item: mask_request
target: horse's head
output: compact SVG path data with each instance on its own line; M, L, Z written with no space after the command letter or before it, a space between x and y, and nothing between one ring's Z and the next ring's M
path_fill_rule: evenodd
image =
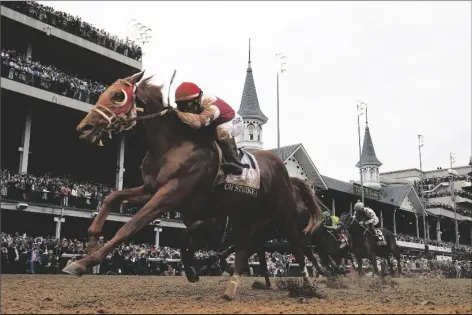
M80 138L101 145L102 137L106 136L110 139L112 134L117 134L125 130L128 130L135 126L137 118L137 111L143 111L149 114L155 113L160 114L165 114L165 108L161 91L161 87L149 84L150 77L138 83L143 78L144 70L132 76L118 80L107 88L100 96L97 102L84 119L77 125L77 130L80 134Z

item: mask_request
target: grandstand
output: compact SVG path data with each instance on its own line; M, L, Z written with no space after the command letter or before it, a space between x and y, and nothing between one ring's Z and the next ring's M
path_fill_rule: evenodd
M6 184L2 205L2 232L25 232L38 236L48 234L73 238L83 238L94 214L102 200L110 191L139 184L141 180L138 166L147 150L138 128L121 137L110 140L105 147L94 147L80 141L75 128L97 99L101 92L118 78L129 76L142 69L141 48L131 43L115 38L87 23L68 14L34 2L2 2L1 18L2 74L1 81L2 121L1 155L3 172L2 181ZM110 215L104 230L105 236L111 236L128 218L125 207ZM163 219L160 224L165 228L160 239L166 241L166 230L171 234L174 229L184 227L180 221ZM136 239L147 240L156 238L154 227L150 226ZM74 193L65 203L64 196L68 189Z

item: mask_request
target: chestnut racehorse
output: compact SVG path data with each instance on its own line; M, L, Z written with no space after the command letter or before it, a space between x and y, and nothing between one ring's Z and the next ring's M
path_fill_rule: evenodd
M164 104L161 87L150 83L150 78L142 80L144 71L126 78L118 80L110 86L102 94L95 105L77 127L81 138L93 144L100 144L105 138L133 127L136 121L142 121L146 130L149 147L141 166L143 185L138 187L114 192L107 196L89 229L88 256L65 267L63 272L80 276L85 273L88 267L99 263L122 242L167 212L177 209L185 215L196 219L218 216L231 216L236 249L235 274L229 278L229 282L223 297L231 301L235 296L242 270L247 263L247 254L252 246L250 235L251 222L273 219L284 233L292 246L294 254L301 267L304 283L311 286L300 245L301 241L297 227L297 207L288 173L282 161L275 155L267 151L258 151L253 154L259 164L260 172L260 188L257 198L233 192L214 191L216 178L219 173L220 157L214 145L215 129L210 126L200 130L194 130L180 121L172 107ZM101 247L97 242L106 218L113 207L118 207L125 199L128 203L145 204L129 221L120 228L112 239ZM303 232L310 234L321 222L321 209L312 209L309 222ZM143 113L138 115L138 109Z

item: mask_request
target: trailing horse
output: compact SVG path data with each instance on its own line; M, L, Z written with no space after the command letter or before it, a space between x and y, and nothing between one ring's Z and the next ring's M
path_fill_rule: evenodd
M376 236L370 234L367 227L362 226L353 214L349 212L341 214L340 222L349 232L349 241L351 245L351 249L355 256L358 264L357 268L360 275L363 275L362 263L362 259L366 258L370 260L373 266L374 271L378 275L380 274L378 268L376 258L379 257L384 259L387 261L391 274L394 275L393 264L389 256L392 255L396 258L397 262L399 276L402 276L400 250L396 242L395 236L393 234L390 230L384 228L378 229L380 230L385 241L384 245L378 245L378 241Z
M93 144L100 144L105 138L133 127L137 121L143 121L150 149L142 160L141 171L144 184L138 187L114 192L108 195L88 231L89 239L88 256L65 267L63 272L80 276L85 273L88 267L100 263L116 246L166 213L175 209L190 217L200 219L217 216L231 216L236 248L235 275L230 278L224 297L229 300L235 297L242 269L247 262L247 254L250 250L253 242L249 235L251 223L270 219L285 232L297 259L300 263L305 284L311 285L300 247L299 232L296 228L297 212L292 186L285 165L276 155L266 151L257 151L253 155L245 154L256 165L259 187L256 195L254 189L240 189L233 183L228 184L228 178L220 177L221 151L214 143L215 130L209 127L196 131L181 122L172 107L164 104L161 87L150 83L150 78L143 80L143 71L130 77L116 81L103 92L95 105L77 127L81 138ZM127 223L122 226L111 240L101 247L97 242L104 223L111 209L118 206L125 200L129 202L144 205ZM310 234L321 222L321 213L314 208L304 232Z

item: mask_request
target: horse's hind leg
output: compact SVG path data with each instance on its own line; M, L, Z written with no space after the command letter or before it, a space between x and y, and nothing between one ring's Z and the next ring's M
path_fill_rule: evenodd
M258 249L257 253L259 260L261 273L264 277L266 285L270 288L271 287L271 283L269 278L268 271L267 261L265 255L265 250L263 246L262 246Z
M239 284L239 280L242 275L244 270L248 267L248 258L251 247L251 234L247 227L243 227L239 224L234 223L233 228L233 232L235 236L236 245L235 256L235 268L234 274L229 277L229 282L227 288L224 293L223 298L229 301L231 301L235 298L237 289Z
M291 246L294 255L296 260L300 267L304 285L312 286L312 282L311 282L307 268L306 269L305 257L302 251L301 245L301 241L299 235L297 227L296 220L287 220L283 226L286 232L287 238Z

